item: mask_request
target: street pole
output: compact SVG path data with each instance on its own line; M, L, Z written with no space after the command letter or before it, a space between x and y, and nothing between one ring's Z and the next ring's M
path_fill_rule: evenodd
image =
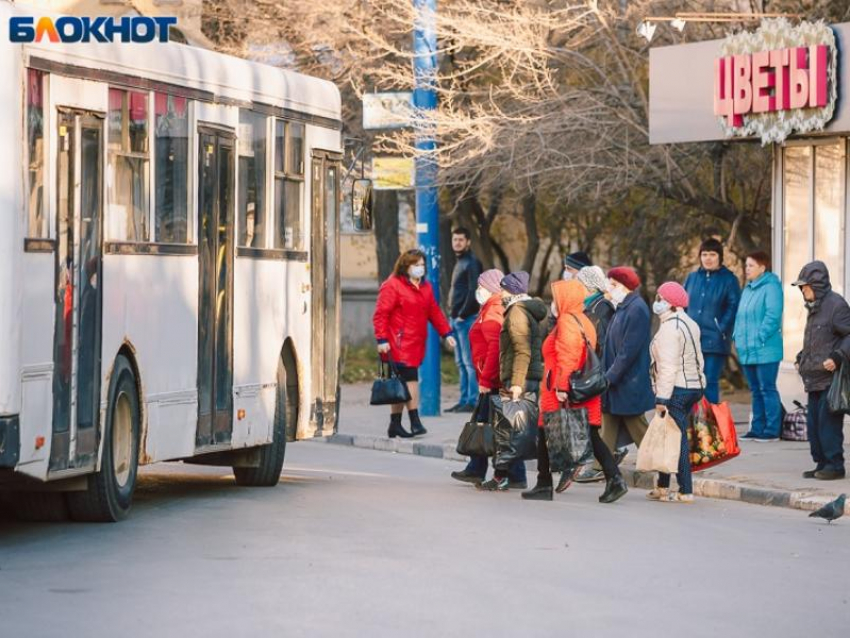
M414 82L413 103L415 111L416 150L431 153L437 146L432 132L422 116L428 111L436 110L437 100L435 86L437 66L437 49L435 19L436 0L413 0L416 11L413 40L414 56ZM438 194L436 185L437 165L430 154L425 156L417 155L415 162L417 236L418 242L426 256L426 267L438 304L440 297L441 258L439 244L439 217ZM441 388L439 335L429 324L425 358L420 369L421 409L422 416L439 416Z

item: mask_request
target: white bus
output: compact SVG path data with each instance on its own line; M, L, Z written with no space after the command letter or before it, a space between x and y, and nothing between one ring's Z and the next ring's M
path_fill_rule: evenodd
M4 36L0 44L0 149L4 149L0 179L0 486L34 517L70 515L76 520L112 521L125 517L130 507L139 465L174 459L233 467L236 480L241 485L276 485L280 476L286 442L334 433L337 419L339 294L338 239L342 147L339 91L326 81L180 44L58 43L11 44L5 26L22 10L0 1Z

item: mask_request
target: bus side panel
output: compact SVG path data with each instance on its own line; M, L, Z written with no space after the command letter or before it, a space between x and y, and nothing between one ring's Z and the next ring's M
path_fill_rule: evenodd
M24 177L23 155L25 151L23 119L24 80L22 65L22 52L19 46L0 38L0 86L5 87L7 99L0 101L0 148L4 149L6 161L0 171L0 415L19 415L21 410L21 340L20 336L21 320L21 296L22 288L20 272L22 256L23 240L24 199L23 195ZM0 13L4 20L7 10Z
M104 257L103 356L103 401L107 400L109 375L116 355L122 344L128 343L134 351L139 369L143 408L143 453L141 461L145 463L189 456L194 454L197 419L197 346L198 256L134 255L113 255Z

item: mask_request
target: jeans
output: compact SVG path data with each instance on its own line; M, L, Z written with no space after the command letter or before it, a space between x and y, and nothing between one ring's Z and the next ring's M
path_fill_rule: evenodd
M455 359L459 372L460 382L460 405L475 405L478 395L478 382L475 367L473 363L469 337L469 332L475 321L476 317L474 315L466 319L451 319L451 326L454 331L457 344L454 351Z
M808 393L808 402L807 427L812 457L818 469L845 471L843 443L843 414L834 414L829 410L827 398L828 390Z
M717 354L703 353L704 363L704 372L706 380L705 396L710 403L716 404L720 403L720 390L719 381L723 371L728 355L722 354Z
M687 435L689 421L688 417L693 407L702 397L702 391L675 387L672 395L667 404L667 408L671 416L677 424L682 432L680 453L678 465L677 480L681 494L693 494L690 458L690 448ZM658 486L662 488L669 488L670 482L670 475L665 473L659 473Z
M779 362L753 365L743 365L742 367L752 394L752 418L751 433L760 438L779 438L781 431L782 407L776 383L779 367Z

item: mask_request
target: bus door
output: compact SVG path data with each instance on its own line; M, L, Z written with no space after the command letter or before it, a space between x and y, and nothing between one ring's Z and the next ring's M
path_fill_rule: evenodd
M52 472L74 467L91 467L95 466L100 411L102 283L103 114L59 107L57 111L57 148L55 174L57 188L56 229L55 310L53 350L53 401L52 442L49 467Z
M198 372L197 378L199 407L196 445L198 449L229 443L232 437L233 409L233 280L234 246L234 135L229 132L199 126L198 236L199 248Z
M341 158L338 154L316 151L312 159L312 235L311 258L312 286L312 354L313 368L312 383L317 403L315 411L318 429L326 431L334 429L337 418L339 378L339 322L340 318L339 251L339 189Z

